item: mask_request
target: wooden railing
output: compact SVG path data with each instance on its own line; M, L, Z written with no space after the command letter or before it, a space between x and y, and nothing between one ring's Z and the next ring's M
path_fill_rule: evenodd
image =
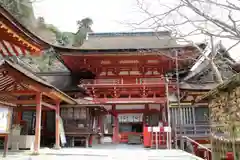
M180 126L173 127L176 129L174 130L176 135L178 136L179 135L183 135L193 138L200 138L209 137L210 135L210 125L208 124L195 125L193 124L185 124L180 127Z
M225 125L209 125L205 124L207 125L186 125L182 126L181 131L179 126L175 129L173 130L175 133L177 137L175 137L179 140L183 138L190 142L193 144L194 152L196 155L206 159L207 160L239 160L240 156L240 125L229 124L229 125L223 124ZM209 148L205 147L204 145L200 144L196 141L195 137L201 138L206 137L211 141L211 144ZM199 155L200 151L202 152L203 150L203 154Z
M206 160L211 160L212 158L212 153L211 149L208 148L192 139L187 136L182 136L182 138L186 140L188 143L189 141L192 146L193 144L193 151L195 155L200 157ZM202 155L198 152L200 151L203 150L203 155Z
M132 84L165 84L165 82L164 78L133 78L129 79L118 78L114 79L84 79L80 81L80 84L85 85L111 85L115 84L115 85ZM176 80L174 79L169 79L170 85L173 84L175 84Z

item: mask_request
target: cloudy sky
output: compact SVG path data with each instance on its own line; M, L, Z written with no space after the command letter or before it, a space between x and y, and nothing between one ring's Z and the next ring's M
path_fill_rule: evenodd
M128 24L131 22L139 22L149 17L146 13L142 13L137 2L138 0L35 0L38 1L34 3L34 10L36 17L40 16L44 17L46 22L54 25L62 31L76 32L77 28L76 21L88 17L92 19L94 23L92 27L94 32L116 32L133 31L137 30ZM156 12L157 13L163 8L159 6L159 0L145 0L144 3L152 13ZM232 48L232 54L234 58L239 56L238 52L240 47ZM204 40L204 36L191 38L195 41L200 41ZM177 0L161 0L161 2L172 4ZM229 40L225 40L224 43L229 48L232 44ZM189 28L183 28L189 31ZM219 13L215 13L216 15Z
M44 17L47 23L51 23L53 24L63 31L69 31L76 32L76 21L82 19L86 17L90 17L94 22L93 26L93 30L96 32L122 31L129 31L133 28L129 26L126 21L130 21L132 17L135 20L142 17L137 16L138 12L137 14L136 0L38 0L39 2L34 3L34 7L35 15Z

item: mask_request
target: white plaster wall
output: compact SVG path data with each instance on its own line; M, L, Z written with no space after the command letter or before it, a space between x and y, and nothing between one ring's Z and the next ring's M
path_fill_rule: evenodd
M104 108L107 110L111 110L112 109L112 105L104 105Z
M120 71L119 75L128 75L128 71Z
M169 101L172 102L176 102L177 100L177 98L175 94L170 94L169 97Z
M119 110L125 110L138 109L144 109L145 107L145 105L143 104L132 105L128 105L124 104L125 105L116 105L116 109Z
M149 104L149 109L153 109L160 110L160 104Z

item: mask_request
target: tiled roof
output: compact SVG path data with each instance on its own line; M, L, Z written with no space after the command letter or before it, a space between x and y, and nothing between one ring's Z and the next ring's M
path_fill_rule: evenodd
M218 85L213 89L204 95L200 97L200 98L196 100L198 102L202 100L210 98L222 91L226 91L226 89L232 90L240 86L240 73L236 74L231 77L226 81L225 82Z
M205 72L208 74L204 74L205 81L206 80L210 80L213 76L213 72L211 68L209 60L208 60L204 57L209 57L213 56L213 52L212 54L210 43L206 47L202 53L206 56L200 56L198 60L194 64L185 78L184 76L184 81L188 81L195 78L200 75L201 75ZM220 71L222 68L221 74L223 74L223 76L228 77L233 75L232 71L230 69L226 70L226 66L222 66L226 64L227 63L221 63L225 61L232 63L230 65L237 63L231 57L228 52L222 44L223 43L219 42L215 44L216 52L215 58L214 59L216 64L221 66ZM218 62L216 61L217 59L218 61Z
M52 85L64 92L73 91L79 91L83 93L85 93L85 89L78 86L78 84L74 84L73 81L73 77L70 72L52 72L42 73L40 72L35 74L37 75L45 80Z
M216 87L217 85L217 83L207 83L199 84L189 83L183 82L181 83L180 84L180 89L195 90L210 90Z

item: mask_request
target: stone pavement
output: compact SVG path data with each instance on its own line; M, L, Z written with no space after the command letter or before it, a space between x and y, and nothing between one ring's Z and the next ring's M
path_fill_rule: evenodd
M36 156L29 156L30 152L29 151L25 152L15 152L9 151L7 158L4 158L4 160L57 160L76 159L99 160L121 160L125 159L144 160L202 160L202 159L194 157L186 152L179 150L163 150L145 149L141 146L129 145L97 145L99 146L95 146L92 148L64 148L60 150L49 149L45 148L40 150L40 155Z

